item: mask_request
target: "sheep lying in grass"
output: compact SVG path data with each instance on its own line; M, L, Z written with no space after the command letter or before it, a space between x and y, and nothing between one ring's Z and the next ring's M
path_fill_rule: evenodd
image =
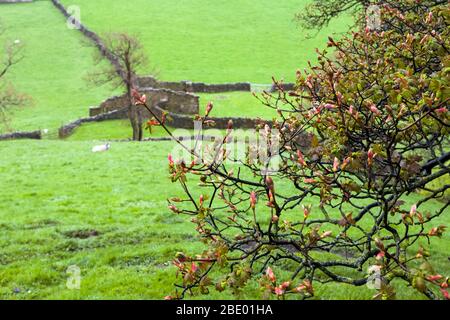
M92 148L92 152L96 153L99 152L104 152L109 150L111 146L110 147L110 143L106 143L108 144L95 146Z

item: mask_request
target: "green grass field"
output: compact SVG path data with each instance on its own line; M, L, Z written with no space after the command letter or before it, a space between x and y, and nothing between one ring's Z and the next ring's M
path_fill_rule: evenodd
M221 3L213 3L205 0L179 1L167 1L162 4L157 1L134 0L125 2L95 1L62 1L66 5L80 5L82 22L97 32L118 31L128 31L139 35L152 62L149 70L141 70L144 74L154 68L158 69L159 77L166 80L189 80L211 82L250 81L256 83L270 83L272 76L292 81L297 69L307 67L307 61L315 59L314 48L324 46L326 37L330 32L339 33L347 30L351 18L341 18L312 39L305 39L307 32L301 29L293 18L305 2L290 0L281 5L267 1L260 2L255 6L253 2L233 0ZM33 97L33 106L15 111L12 123L13 130L55 129L62 124L87 115L89 106L94 106L117 92L108 87L95 88L84 80L86 74L93 69L93 49L86 46L82 35L76 30L67 29L64 19L48 0L33 3L5 5L0 6L0 18L7 31L0 37L1 41L18 39L25 45L24 60L14 68L8 78L19 90ZM215 109L215 116L271 116L270 110L255 109L260 105L249 93L234 93L202 96L202 107L209 99L217 102L225 107ZM152 23L148 23L150 15Z
M1 179L0 212L0 299L7 299L160 299L172 292L175 279L175 269L170 262L177 251L196 253L201 247L195 236L194 226L185 217L177 216L167 210L166 198L179 195L182 191L177 184L172 184L168 179L166 155L172 151L174 144L161 142L143 143L113 143L109 153L93 154L90 149L96 142L78 141L19 141L0 143L0 173ZM343 285L330 284L316 287L318 299L368 299L375 293L365 287L355 288ZM446 255L450 240L448 233L441 241L433 240L431 246L436 266L443 272L448 264ZM82 274L81 290L70 290L66 288L67 268L72 265L80 266ZM399 285L399 298L423 298L412 290ZM242 298L261 298L254 285L250 285L249 289L244 292ZM213 291L211 298L232 299L228 292L221 294ZM434 223L449 222L448 217ZM408 201L415 201L418 196L412 196Z
M212 1L204 0L135 0L131 1L87 0L62 0L65 5L78 5L81 10L81 21L97 32L120 32L124 31L139 35L151 60L151 69L156 69L160 78L166 80L186 80L221 83L245 81L264 84L271 83L271 76L291 81L295 78L295 70L307 67L307 60L315 60L315 47L325 47L327 36L331 33L346 32L351 22L351 18L340 18L311 39L306 39L307 32L301 29L294 18L307 1L303 0L285 0L277 2L266 0L253 1L247 0Z
M82 35L76 30L71 30L66 27L65 20L49 1L39 1L34 3L0 5L0 19L6 30L0 38L0 53L3 49L3 42L7 40L11 41L20 40L24 46L23 60L12 69L7 79L16 86L18 90L31 96L33 100L33 106L14 111L12 126L15 130L55 129L64 123L87 115L89 106L97 104L114 93L110 88L92 88L84 79L85 75L93 68L93 49L82 45Z
M82 125L67 140L54 140L54 133L61 124L87 115L88 108L117 93L108 87L92 88L82 78L93 68L92 49L84 46L79 31L67 29L61 14L46 0L28 4L0 5L0 18L8 30L0 39L20 39L25 45L25 59L14 68L8 79L34 98L34 107L14 111L12 126L16 130L50 129L52 133L42 141L22 141L0 142L0 285L0 299L161 299L172 292L176 269L170 263L178 250L194 254L201 249L194 228L187 218L173 215L167 208L166 198L182 194L181 187L169 181L166 170L168 153L173 152L173 142L112 142L112 149L106 153L93 154L91 148L102 141L128 138L131 133L128 121L122 120ZM309 41L293 19L306 1L285 0L282 4L271 1L230 0L221 2L202 0L145 0L111 1L63 0L64 5L76 4L81 7L82 22L97 32L114 31L128 31L140 34L152 62L163 80L187 80L211 82L247 81L268 84L272 75L292 81L296 69L306 67L307 60L314 59L314 48L324 46L327 33L345 31L351 20L344 17ZM212 116L273 117L275 112L264 107L249 93L201 94L201 114L208 101L213 101L215 106ZM375 292L365 287L357 288L334 284L316 286L316 299L370 299ZM430 242L435 265L442 272L448 270L448 252L450 237L447 233L443 239ZM72 265L80 266L82 279L80 291L66 288L67 268ZM424 297L398 283L398 298L405 299L420 299ZM240 298L255 299L262 297L252 282ZM208 298L234 299L228 292L220 293L213 291ZM160 127L156 128L151 137L165 136ZM449 224L450 217L442 217L436 224ZM410 206L420 195L412 195L407 199ZM430 203L429 210L436 209L436 203ZM283 274L283 267L275 271Z

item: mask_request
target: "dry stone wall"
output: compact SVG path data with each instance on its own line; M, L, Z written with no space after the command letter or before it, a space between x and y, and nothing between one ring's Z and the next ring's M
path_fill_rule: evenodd
M75 20L77 21L73 21L79 26L79 31L82 33L93 42L103 56L109 60L112 65L113 65L119 76L124 77L125 71L122 69L120 64L110 51L106 47L99 36L94 32L90 30L84 25L79 21ZM61 4L59 0L52 0L53 5L62 13L64 17L74 19L66 9L63 4Z
M59 128L59 138L63 139L69 136L79 127L84 123L94 122L98 122L110 120L121 119L127 118L127 108L120 108L122 109L115 110L110 112L104 113L98 115L85 118L81 118Z
M6 134L0 135L0 141L5 140L27 139L33 139L38 140L42 139L42 136L41 131L34 131L30 132L17 132Z
M212 128L221 129L226 129L230 120L233 122L233 127L237 129L244 129L255 128L259 124L263 122L270 125L272 123L269 121L264 121L260 119L243 118L235 117L230 117L216 118L212 117L208 119L215 121L215 126ZM194 117L187 115L168 112L167 117L167 125L175 128L190 129L194 129ZM160 117L165 112L166 108L163 102L153 107L154 113Z
M238 83L210 84L199 82L183 81L177 82L173 82L159 81L151 76L146 76L138 78L138 86L142 88L150 87L160 89L167 89L175 91L189 92L196 93L219 93L223 92L244 91L251 91L251 84L246 82Z
M199 97L190 93L214 93L240 91L245 91L250 92L252 89L252 84L245 82L239 83L209 84L198 82L183 81L177 82L169 82L159 81L149 75L138 79L138 86L143 94L147 95L149 101L152 101L152 108L158 113L169 112L169 125L175 127L188 129L193 128L194 123L192 115L199 113ZM63 126L59 129L59 137L64 138L72 134L75 129L84 123L89 122L101 121L127 118L128 101L125 95L110 98L101 103L98 107L91 107L89 111L90 117L79 119L67 125ZM115 68L119 75L123 75L124 73L120 65L114 57L108 50L103 43L100 37L78 21L77 22L80 31L96 45L102 55L106 57ZM232 120L235 128L252 128L261 121L257 119L239 118L212 118L216 123L216 128L226 128L230 119ZM67 18L71 17L65 7L61 4L59 0L51 0L55 7ZM291 90L295 84L286 84L282 86L287 90ZM272 91L276 91L277 87L272 87ZM3 0L3 2L15 1L13 0Z
M167 113L167 124L172 127L177 128L190 129L194 129L194 115L198 114L198 99L195 106L190 114L180 113L179 105L175 103L176 108L171 108L170 103L174 103L174 100L159 99L157 103L152 106L152 110L160 117L163 112ZM103 121L107 119L100 118L108 111L110 112L106 114L114 114L114 119L124 119L128 117L125 106L127 102L126 96L120 96L111 98L103 102L99 108L90 108L90 113L91 117L85 119L90 119L89 122L94 121ZM209 119L212 120L217 124L213 128L222 129L227 128L229 120L233 121L233 126L236 128L253 128L263 120L257 119L233 117L213 118L215 117ZM63 129L63 134L59 135L64 138L68 132L69 136L77 126L87 121L81 119L65 127L70 130ZM150 113L146 111L143 116L150 118L151 117ZM118 113L114 113L116 109L123 110ZM71 129L72 125L77 125L73 130ZM187 110L184 106L181 110Z
M0 0L0 4L5 3L25 3L32 2L35 0Z
M291 91L295 90L296 86L296 84L294 83L285 83L281 84L278 85L274 84L273 83L271 90L269 91L274 92L276 92L280 90L280 86L284 91Z

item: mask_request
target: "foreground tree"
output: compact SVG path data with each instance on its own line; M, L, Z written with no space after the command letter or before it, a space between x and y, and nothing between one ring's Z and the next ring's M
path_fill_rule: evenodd
M10 130L10 112L12 108L24 106L31 100L25 95L18 92L6 79L6 77L10 70L23 59L22 52L23 47L19 40L5 42L4 49L0 54L0 126L5 130ZM2 34L4 29L3 30L0 25L0 35Z
M374 5L381 6L388 6L401 12L405 13L417 6L421 6L424 8L432 8L432 7L446 4L448 0L422 0L414 2L409 2L394 0L314 0L303 8L301 12L296 15L298 20L306 29L321 29L329 25L331 21L341 15L346 14L350 15L355 18L356 25L360 27L365 26L368 16L372 13L367 11L369 7Z
M148 64L148 60L143 47L137 38L127 33L108 33L102 37L105 50L98 53L96 59L97 65L107 59L106 66L99 71L91 73L88 79L97 85L112 84L114 88L120 87L124 88L129 101L128 116L133 132L133 140L140 141L143 139L143 117L141 108L137 108L134 104L132 94L133 88L137 87L137 71Z
M265 94L260 98L263 103L279 112L279 118L261 126L266 143L261 146L249 145L246 159L234 158L232 154L232 122L225 138L215 145L213 157L206 158L196 149L185 148L193 155L192 160L168 158L172 180L182 184L187 197L170 199L169 207L174 213L189 215L207 249L196 255L179 252L174 261L181 279L176 293L169 298L183 298L186 293L208 293L212 286L221 291L227 289L237 292L256 276L266 294L283 298L291 294L304 299L313 296L315 283L339 282L357 286L369 285L377 290L376 299L391 299L395 297L394 280L399 279L431 299L448 298L449 278L433 266L428 245L442 236L446 228L435 221L449 210L449 142L450 120L448 109L449 99L450 47L449 32L450 8L448 4L428 7L415 0L402 0L411 9L406 14L387 4L381 8L382 21L393 27L386 31L360 30L339 41L330 38L328 45L334 53L318 52L319 63L309 71L297 72L297 90L286 92L280 84L278 94ZM268 159L278 160L278 170L270 170L271 161L254 161L254 148L267 148ZM200 180L201 193L191 188L188 179ZM197 118L204 124L210 123L208 117L213 105L208 105L206 116ZM143 98L136 94L135 101L151 111ZM276 141L279 145L276 152L269 146ZM414 202L407 196L415 193ZM220 270L219 276L212 270Z

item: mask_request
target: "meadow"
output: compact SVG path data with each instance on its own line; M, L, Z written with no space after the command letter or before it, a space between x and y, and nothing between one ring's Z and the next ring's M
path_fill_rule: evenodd
M1 52L3 48L3 42L19 40L24 47L22 52L23 60L12 68L6 80L12 83L20 91L30 96L33 100L31 106L15 110L12 119L11 127L16 130L28 130L45 129L54 130L62 124L80 117L86 116L88 107L97 104L114 93L111 88L103 87L92 87L85 79L87 72L93 68L93 61L94 49L83 45L83 36L76 30L68 29L62 16L49 1L40 1L33 3L0 5L0 20L6 31L0 36Z
M306 68L309 60L315 61L315 47L324 48L328 33L339 34L347 30L352 21L350 17L340 18L328 28L316 34L302 30L294 16L306 2L289 0L280 5L264 1L255 6L251 1L229 1L218 4L203 0L183 1L165 1L163 5L158 1L135 0L131 1L62 1L66 6L77 5L81 11L81 21L100 35L105 32L127 32L138 35L150 60L146 69L141 70L142 74L156 73L160 80L188 80L214 83L247 81L253 83L270 84L273 77L293 82L296 70ZM19 40L24 46L23 61L13 68L7 79L21 91L32 97L31 107L16 110L10 127L15 130L49 129L55 135L56 128L65 123L87 115L89 106L95 106L105 99L121 92L108 86L97 87L86 81L88 73L98 69L94 64L95 49L86 45L86 41L78 31L67 28L66 21L49 1L44 0L31 3L0 6L0 20L6 31L0 38L1 42ZM209 100L217 102L216 116L272 117L273 112L261 107L258 101L249 93L237 92L228 94L200 95L203 108ZM152 24L147 20L151 12Z
M166 155L172 151L174 144L165 142L132 143L126 142L113 142L109 153L95 154L91 153L92 141L18 141L14 142L0 142L0 173L1 179L0 212L0 299L161 299L172 292L175 281L175 267L170 263L177 251L195 253L202 249L196 237L193 224L186 217L174 215L167 208L167 198L181 195L182 191L178 184L169 182ZM316 286L317 299L369 299L375 292L365 287L357 288L344 285L328 284ZM443 271L448 263L446 254L450 238L447 233L442 240L433 240L431 247L436 267ZM81 290L70 290L65 286L69 276L65 271L74 264L81 269ZM398 298L423 298L412 289L398 283ZM256 283L252 283L242 294L243 299L260 298L261 294L256 288ZM210 298L233 299L228 291L221 294L212 290ZM412 195L408 201L414 201L419 197ZM435 223L448 222L447 217ZM277 273L283 274L282 267Z
M248 82L264 84L272 83L271 76L293 82L296 70L306 68L308 60L316 61L315 48L324 48L329 34L346 32L353 21L351 17L343 17L319 33L302 30L294 17L308 1L302 0L286 0L275 2L268 0L253 1L249 0L210 1L200 0L167 0L163 2L156 0L110 1L105 0L62 0L66 6L75 5L80 8L82 22L100 34L107 32L128 32L139 36L150 59L149 72L156 70L159 78L163 80L187 80L211 83L238 82Z
M117 93L110 87L93 87L83 79L87 72L94 69L93 59L94 49L85 45L81 33L66 27L65 20L49 1L44 0L26 4L0 5L0 20L9 28L0 38L0 43L7 39L20 39L25 45L24 60L14 68L8 79L22 91L33 97L33 107L14 110L12 127L17 130L50 129L43 141L22 141L0 142L0 286L0 299L160 299L173 292L176 277L171 261L177 251L195 253L202 249L196 237L194 227L187 218L175 215L167 209L167 198L180 195L182 191L178 184L171 184L166 170L168 153L172 152L174 145L170 142L117 142L131 134L128 121L120 120L84 125L66 140L56 140L56 130L61 124L87 115L88 108ZM202 0L143 0L113 1L63 0L64 5L78 5L81 9L81 21L96 32L126 31L140 35L151 62L149 68L141 70L144 75L156 70L161 80L187 80L209 82L247 81L264 84L270 83L272 76L290 81L294 80L295 70L307 67L307 61L315 59L314 47L325 47L327 34L344 32L352 22L350 17L341 18L309 40L293 18L306 1L284 0L282 4L271 1L230 0L221 2ZM215 102L214 116L239 116L271 118L275 112L263 107L250 93L201 94L202 111L208 101ZM316 299L370 299L375 292L365 287L356 288L345 285L319 284L316 289ZM450 238L447 233L441 240L432 240L431 247L437 268L443 270L448 269L448 250ZM82 279L80 291L66 288L67 268L72 265L80 266ZM423 299L415 290L397 282L399 299ZM262 297L253 281L240 297L246 299L256 299ZM92 146L111 140L112 148L106 153L92 154ZM219 293L212 290L209 298L234 299L229 292ZM166 136L159 127L149 137ZM435 224L448 224L450 217L443 217ZM407 199L409 204L417 200L420 195L412 195ZM436 203L430 203L429 211L436 207ZM283 273L283 266L276 272Z

